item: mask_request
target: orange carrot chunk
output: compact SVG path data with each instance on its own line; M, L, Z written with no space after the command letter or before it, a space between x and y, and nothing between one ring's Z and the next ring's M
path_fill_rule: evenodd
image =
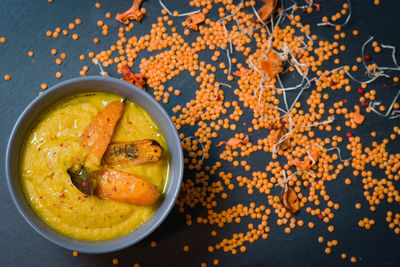
M108 146L111 140L115 127L121 116L123 112L124 106L122 102L115 101L107 105L104 110L97 114L85 130L80 140L83 147L88 151L90 156L94 158L95 162L99 165L102 157Z
M138 205L151 205L155 203L159 198L160 194L156 186L149 182L143 179L128 173L111 169L107 169L99 175L95 191L95 195L101 198L108 199L125 202Z

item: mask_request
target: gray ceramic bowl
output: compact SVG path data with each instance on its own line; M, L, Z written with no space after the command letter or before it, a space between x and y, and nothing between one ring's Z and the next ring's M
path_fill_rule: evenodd
M36 99L26 108L17 121L10 138L6 153L6 170L8 185L12 198L19 211L25 219L36 231L49 240L56 244L68 249L88 253L102 253L114 251L133 245L143 239L158 227L166 217L174 205L180 189L183 171L183 154L180 140L177 132L169 116L159 103L148 94L139 88L124 81L108 77L90 76L92 77L77 78L62 82L54 86ZM112 92L128 99L144 108L155 121L164 135L169 148L171 162L170 177L164 199L159 208L149 220L135 230L121 237L112 240L92 242L77 240L58 233L43 222L35 213L30 206L22 189L20 175L20 161L22 149L27 136L41 114L47 108L53 103L66 97L80 93L95 92Z

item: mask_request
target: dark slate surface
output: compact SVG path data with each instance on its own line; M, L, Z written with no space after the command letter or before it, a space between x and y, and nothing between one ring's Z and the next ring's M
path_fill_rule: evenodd
M340 260L341 251L360 258L358 264L367 266L400 265L400 239L387 226L385 219L387 209L399 212L399 204L380 204L372 215L362 195L362 182L353 180L351 187L344 185L343 179L352 175L351 170L343 171L339 179L327 185L327 191L341 206L334 219L335 231L328 234L325 224L312 220L303 210L299 216L317 222L314 230L296 228L291 235L287 235L270 220L271 230L270 238L247 245L247 252L236 255L220 252L208 253L207 247L238 231L245 231L247 223L227 225L222 229L195 223L190 227L185 226L185 217L174 209L163 224L150 236L138 244L122 251L100 255L80 255L76 259L70 252L51 243L40 236L25 222L12 203L6 184L3 164L1 164L0 195L0 266L110 266L114 257L118 258L121 266L131 266L137 261L143 266L199 266L202 261L211 266L213 259L218 258L221 266L333 266L350 263ZM25 106L35 98L40 90L40 84L44 82L51 86L60 81L54 76L57 71L62 72L64 80L78 76L80 68L85 64L89 65L88 75L98 75L98 69L87 60L82 63L78 58L80 54L108 48L116 39L119 25L113 19L109 20L104 17L106 11L114 15L129 8L131 1L125 0L101 1L102 9L94 8L95 1L70 0L66 1L56 0L51 5L45 0L36 1L24 0L0 0L0 35L7 38L7 44L0 44L0 89L2 94L0 107L1 125L0 129L1 143L0 161L4 162L5 147L13 125ZM371 34L380 42L399 47L400 41L398 13L400 2L396 0L388 0L379 6L373 6L373 0L353 0L353 15L351 21L345 28L348 35L344 42L348 49L341 56L341 64L354 64L356 57L360 55L360 46ZM321 0L322 12L318 14L306 15L303 21L312 25L312 32L327 40L332 40L333 28L318 28L314 25L324 16L337 12L344 1L334 0ZM385 138L394 125L399 125L399 120L380 119L375 115L369 115L366 123L354 132L370 144L369 132L373 130L377 131L379 140ZM182 95L178 98L171 96L169 104L163 106L172 114L171 107L193 97L196 84L188 74L182 74L169 83L182 90ZM157 0L147 0L143 5L148 11L142 23L135 23L135 29L129 34L140 36L148 32L150 25L160 13L161 8ZM46 38L45 32L59 26L63 28L76 18L81 18L83 22L75 31L80 35L78 42L62 36L58 39ZM220 203L221 210L239 202L246 203L253 201L260 203L266 200L256 194L250 198L242 187L233 192L228 192L229 198ZM379 98L386 103L390 102L398 89L393 87L390 81L385 81L389 87L382 89L379 81L371 87L377 89ZM337 239L339 243L330 256L323 254L324 246L315 241L322 234L326 240ZM185 12L192 10L185 1L165 0L170 9ZM348 108L357 103L358 95L335 91L331 101L345 97L349 100ZM375 218L376 224L371 231L358 228L357 221L364 217ZM252 163L253 169L263 169L270 156L259 153ZM55 57L49 53L53 47L69 56L61 66L55 65ZM110 26L109 36L103 37L95 22L100 19ZM241 170L234 169L227 163L223 169L238 175L242 174ZM191 212L194 220L199 215L205 215L205 210L198 208ZM388 149L391 153L398 152L399 142L392 142ZM390 56L381 55L379 63L390 64ZM118 77L115 67L107 69L111 76ZM4 82L3 77L6 72L12 76L11 82ZM29 50L35 51L34 62L26 55ZM353 208L356 202L362 202L363 208L357 211ZM361 34L355 38L350 32L355 27ZM226 92L227 99L236 100L232 92ZM266 132L259 132L251 135L255 140ZM91 41L95 37L100 37L100 44L96 45ZM186 253L181 249L185 245L190 245L190 252ZM217 237L210 237L210 231L215 229L218 233ZM220 149L216 151L209 161L216 160ZM157 242L157 248L151 248L149 243L153 240ZM220 138L227 137L228 131L221 131ZM245 115L240 122L248 122L251 118ZM182 18L178 18L176 25L180 25ZM194 129L187 129L184 133L191 133ZM186 171L185 177L193 175ZM138 61L133 70L138 70Z

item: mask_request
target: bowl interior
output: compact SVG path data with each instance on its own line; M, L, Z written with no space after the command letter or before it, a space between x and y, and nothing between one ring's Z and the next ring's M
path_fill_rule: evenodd
M56 85L34 100L25 110L19 118L11 134L6 153L6 170L9 189L14 202L22 215L31 226L43 236L49 240L67 249L88 253L104 253L121 249L136 243L144 238L160 225L173 207L180 189L183 170L183 153L179 137L171 120L168 115L158 102L140 88L126 82L113 78L94 76L72 79ZM49 227L37 216L28 203L22 188L20 176L20 161L22 149L26 140L27 136L41 114L54 103L66 97L86 92L110 92L126 98L142 107L154 120L162 132L168 145L170 156L170 170L168 183L163 202L150 219L133 231L121 237L110 240L93 242L77 240L61 234Z

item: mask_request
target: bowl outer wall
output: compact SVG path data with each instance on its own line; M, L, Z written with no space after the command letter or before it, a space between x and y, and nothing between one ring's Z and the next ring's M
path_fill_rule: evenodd
M54 243L65 248L85 253L104 253L119 250L137 243L148 235L158 227L168 215L174 205L181 186L183 171L183 152L179 136L169 116L159 103L143 90L129 83L111 77L89 76L87 77L70 79L54 86L34 100L23 112L18 119L11 134L6 151L6 173L8 186L12 198L20 213L33 228L44 237ZM86 92L110 92L126 98L139 105L149 114L159 127L165 138L170 154L170 170L168 183L163 202L150 219L133 231L121 237L104 241L84 241L71 238L54 230L42 221L31 208L22 189L20 174L20 165L21 153L28 134L43 112L50 106L63 98Z

